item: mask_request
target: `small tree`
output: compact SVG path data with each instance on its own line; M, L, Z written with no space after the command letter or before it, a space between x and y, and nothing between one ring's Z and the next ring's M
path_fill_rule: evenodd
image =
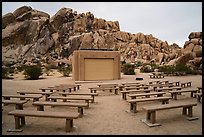
M42 68L40 66L36 65L31 65L33 66L26 66L24 70L24 73L23 73L27 79L35 80L40 78L38 77L40 76L44 73L42 73Z

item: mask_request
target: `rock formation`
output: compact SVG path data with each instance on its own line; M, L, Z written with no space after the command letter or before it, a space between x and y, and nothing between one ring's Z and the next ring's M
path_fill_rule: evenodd
M134 34L126 32L120 30L119 21L106 21L105 19L97 18L90 12L84 13L78 13L69 8L61 8L54 16L50 17L50 15L44 12L35 10L28 6L24 6L17 9L13 12L2 16L2 64L8 66L19 66L24 64L41 62L43 64L49 64L61 60L67 60L71 61L73 51L81 49L106 49L120 51L121 55L121 61L124 61L128 63L134 63L138 61L145 63L152 62L162 65L164 64L169 65L173 65L177 63L185 63L192 65L200 66L202 63L202 32L192 32L189 36L189 41L185 42L184 48L180 48L176 43L169 45L167 41L163 41L156 38L151 34L149 35L145 35L141 32Z

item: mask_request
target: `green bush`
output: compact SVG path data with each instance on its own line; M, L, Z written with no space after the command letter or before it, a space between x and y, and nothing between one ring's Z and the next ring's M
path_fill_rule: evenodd
M58 66L58 73L59 71L62 75L63 73L63 76L69 76L69 75L72 71L72 66L68 64L66 65L62 65Z
M42 72L42 68L41 67L37 65L32 65L34 66L26 66L24 69L24 73L23 74L25 75L26 79L29 79L34 80L39 79L39 78L43 73Z
M13 69L10 68L5 66L2 66L2 79L13 79L13 77L9 77L13 75L8 76L10 75L9 74L13 73Z
M177 64L173 66L163 66L159 67L159 71L162 72L163 72L168 75L178 75L176 76L191 74L195 75L196 74L202 74L202 72L195 68L192 69L184 64Z
M123 68L122 72L126 75L135 75L134 68L135 70L135 66L131 64L127 63L125 65L124 63L122 70Z
M143 64L140 70L142 73L147 73L154 72L155 69L158 69L159 66L157 64L151 63L146 63L144 64Z

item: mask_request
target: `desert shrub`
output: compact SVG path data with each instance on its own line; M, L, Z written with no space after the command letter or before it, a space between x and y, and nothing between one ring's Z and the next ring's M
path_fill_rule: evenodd
M52 66L48 65L49 66L45 66L44 68L44 72L48 77L52 71L53 73Z
M142 62L141 61L137 61L136 63L135 61L135 67L137 68L141 66L142 66Z
M157 64L151 63L145 63L145 65L144 63L140 69L141 72L143 73L147 73L154 72L155 69L158 69L159 66Z
M69 75L72 71L72 66L69 64L65 65L62 65L58 66L58 73L59 71L62 75L63 73L63 76L69 76Z
M13 79L13 78L9 76L13 76L13 72L14 72L12 68L4 66L2 66L2 79Z
M42 72L42 68L40 66L36 65L31 65L33 66L26 66L24 69L23 75L24 74L27 80L28 79L34 80L39 79L39 78L43 73Z
M7 67L3 67L2 65L2 79L4 79L8 78L8 76L9 72L8 74L9 71Z
M159 69L160 72L163 72L168 75L178 75L176 76L191 74L195 75L198 74L202 74L202 71L201 71L195 67L196 68L191 68L187 66L184 64L177 64L173 66L166 66L166 65L164 66L160 66Z
M123 65L123 68L122 72L126 75L135 75L134 68L135 70L135 66L132 64L127 63Z
M158 69L159 72L164 72L164 74L170 75L174 74L175 68L174 66L170 66L164 65L165 66L160 66Z

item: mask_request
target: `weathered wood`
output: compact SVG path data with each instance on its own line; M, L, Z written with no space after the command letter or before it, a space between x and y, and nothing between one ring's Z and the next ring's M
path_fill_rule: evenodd
M28 100L2 100L2 103L6 105L7 104L15 104L16 108L16 109L20 109L23 110L23 104L27 103Z
M192 107L197 105L197 103L187 102L178 102L169 104L162 105L158 105L160 104L149 106L143 107L144 110L146 110L146 119L142 120L144 123L151 127L158 126L162 124L156 123L156 111L161 110L172 109L179 108L183 108L182 111L182 115L187 116L187 119L190 120L195 120L199 118L195 117L193 119L193 111Z
M85 96L81 97L83 96L79 97L80 96L76 97L72 97L68 96L69 97L57 96L51 96L47 98L50 99L55 102L56 102L57 99L61 99L65 102L68 100L84 100L88 105L86 108L89 108L89 100L90 101L94 100L90 97L83 97Z
M79 117L79 113L75 113L61 112L55 112L37 111L21 110L16 110L9 112L8 115L14 115L15 123L15 128L18 129L24 126L25 124L25 116L35 117L39 117L54 118L62 118L66 119L65 130L66 132L70 132L73 127L73 119L77 119Z
M201 93L195 93L195 95L197 98L197 102L201 102L202 95L202 91Z
M12 94L8 94L6 95L2 95L2 97L6 100L10 100L10 98L20 98L20 100L25 100L27 98L33 98L33 102L38 101L41 97L42 99L42 95L18 95Z
M153 89L142 89L138 90L128 90L120 91L121 94L122 92L122 99L126 100L127 98L127 94L131 93L135 93L142 92L148 93Z
M152 95L157 95L157 97L164 96L162 95L167 93L164 92L149 92L151 93L146 93L132 94L127 95L132 98L130 99L136 99L136 97L142 97L140 96L150 97Z
M44 111L44 106L62 106L73 107L77 107L78 109L79 114L80 112L80 117L84 116L83 115L83 107L87 107L88 105L87 103L75 102L58 102L44 101L38 101L36 102L32 102L34 103L32 104L37 106L37 110L40 111Z
M169 103L169 99L171 99L171 97L153 97L149 98L145 98L135 99L130 99L126 101L130 103L130 111L134 113L138 112L137 111L137 103L140 102L155 101L162 101L162 104L168 104Z
M192 86L192 82L190 81L186 82L182 82L180 83L181 85L181 87L191 87Z
M30 91L17 91L17 93L21 94L19 95L32 94L38 94L45 95L45 100L48 101L48 97L52 94L54 93L52 92L47 91L49 92L47 92L43 91L45 92L41 91L34 91L36 92Z
M167 92L171 93L171 97L175 99L176 101L177 99L177 95L181 95L181 93L188 92L190 92L192 94L189 96L193 97L193 94L196 93L197 93L198 89L191 89L183 90L185 89L181 90L175 90L169 91Z
M78 95L76 96L84 95L87 96L85 95L90 96L91 96L93 100L91 101L93 104L94 100L94 96L98 96L98 93L76 93L62 92L58 92L58 94L62 94L61 95L66 97L68 95Z

